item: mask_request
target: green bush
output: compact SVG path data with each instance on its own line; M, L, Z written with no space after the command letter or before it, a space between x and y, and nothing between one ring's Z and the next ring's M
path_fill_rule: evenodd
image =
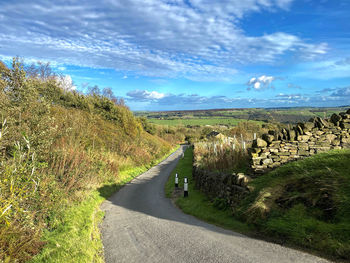
M75 205L80 203L99 187L107 183L112 184L121 180L121 172L136 166L146 165L167 153L173 145L158 137L144 131L140 120L119 100L96 94L85 95L75 91L66 90L61 87L57 77L46 68L44 74L37 74L34 67L28 73L17 57L13 59L12 68L8 68L0 62L0 153L0 261L24 262L40 252L45 243L42 239L43 230L54 231L60 228L66 217L66 212ZM171 142L175 141L175 135L168 134Z

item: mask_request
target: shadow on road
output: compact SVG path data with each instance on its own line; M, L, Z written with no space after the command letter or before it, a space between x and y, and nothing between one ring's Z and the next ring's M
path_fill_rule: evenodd
M173 221L200 227L219 233L247 238L249 238L241 234L226 230L204 222L199 220L192 216L185 214L179 209L172 204L171 200L165 197L164 189L167 179L181 157L187 146L188 145L182 145L179 149L162 162L141 175L137 177L123 187L119 185L109 185L99 188L100 195L104 197L109 197L107 202L123 208L157 218ZM107 210L107 204L101 205L102 210ZM110 197L111 193L120 190Z

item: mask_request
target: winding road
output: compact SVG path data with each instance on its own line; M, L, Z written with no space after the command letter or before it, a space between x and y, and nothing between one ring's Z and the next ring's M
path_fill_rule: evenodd
M163 263L170 262L233 262L237 263L250 262L264 262L268 263L299 262L305 263L312 262L330 262L324 259L302 252L264 241L255 239L208 224L182 212L172 204L171 200L165 197L164 186L170 173L175 167L186 146L183 146L161 163L136 178L122 188L107 201L102 204L101 209L105 211L105 218L101 227L106 263L123 262L159 262Z

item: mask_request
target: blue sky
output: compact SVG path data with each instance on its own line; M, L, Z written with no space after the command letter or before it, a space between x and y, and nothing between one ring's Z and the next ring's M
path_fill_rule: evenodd
M33 61L49 61L57 72L71 77L78 90L85 91L87 86L111 87L117 97L123 97L132 110L169 110L250 107L320 106L350 105L350 25L349 20L350 0L220 0L126 0L48 1L44 0L20 1L0 0L0 59L8 63L13 56L19 56L29 63Z

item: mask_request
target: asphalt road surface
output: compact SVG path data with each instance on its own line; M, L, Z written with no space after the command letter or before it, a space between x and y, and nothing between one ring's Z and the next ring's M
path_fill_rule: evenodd
M107 201L103 203L101 208L106 212L101 229L106 263L123 262L159 262L163 263L170 262L233 262L237 263L244 262L264 262L268 263L299 262L305 263L312 262L330 262L321 258L275 244L255 239L205 223L189 215L183 213L171 203L169 199L165 197L164 186L170 173L175 167L186 146L182 147L161 163L133 180L122 188Z

